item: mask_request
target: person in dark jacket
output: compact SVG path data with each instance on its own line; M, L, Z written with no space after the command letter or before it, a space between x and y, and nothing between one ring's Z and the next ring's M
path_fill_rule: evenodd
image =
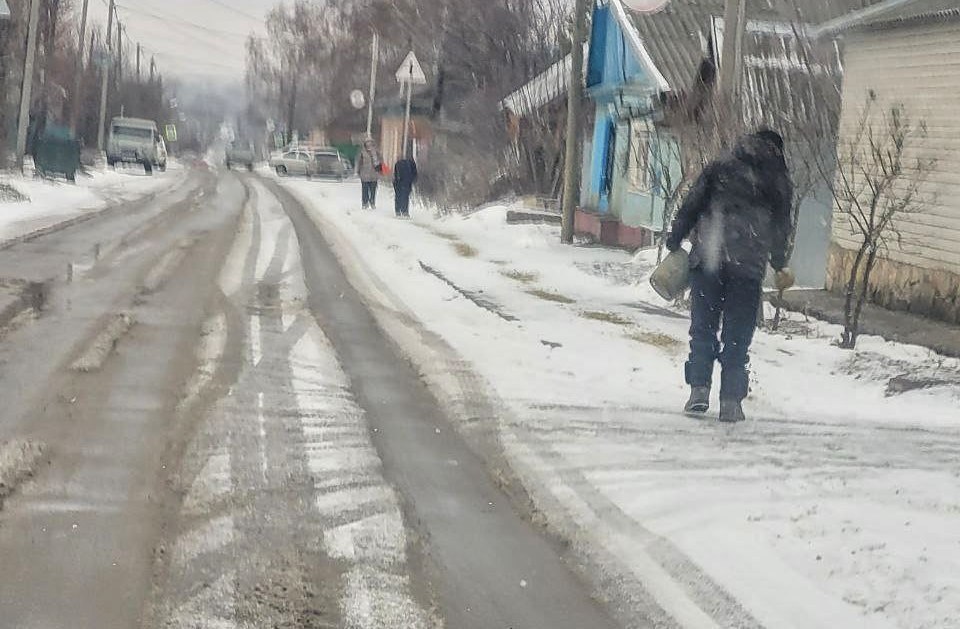
M412 190L418 176L417 166L415 161L409 153L406 157L400 160L395 164L394 171L395 207L397 217L409 217L409 207Z
M741 403L749 391L748 360L768 261L776 272L777 287L783 290L793 285L793 276L787 266L786 249L791 227L792 186L784 156L784 144L781 135L769 129L743 136L732 153L706 166L687 195L673 222L666 246L671 252L679 249L683 240L689 236L692 244L690 259L691 308L690 355L685 367L685 378L692 391L684 412L702 416L709 408L714 364L718 359L722 368L720 395L720 421L735 422L745 419Z

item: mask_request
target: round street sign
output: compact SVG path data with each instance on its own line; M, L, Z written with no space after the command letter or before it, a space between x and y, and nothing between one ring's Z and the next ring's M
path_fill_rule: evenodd
M365 97L362 91L358 90L354 90L350 95L350 101L352 106L356 109L362 109L366 104Z

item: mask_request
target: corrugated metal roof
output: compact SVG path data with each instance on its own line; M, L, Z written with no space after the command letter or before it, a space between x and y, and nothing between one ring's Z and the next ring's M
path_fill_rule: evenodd
M862 26L890 25L897 23L908 23L931 18L953 18L960 17L960 0L916 0L901 6L893 8L862 22Z
M693 85L701 62L710 55L704 48L711 40L713 19L723 17L725 0L671 0L664 9L654 13L636 13L628 11L631 22L653 62L669 84L671 90L681 91ZM746 19L756 22L803 23L813 26L882 2L877 0L747 0Z

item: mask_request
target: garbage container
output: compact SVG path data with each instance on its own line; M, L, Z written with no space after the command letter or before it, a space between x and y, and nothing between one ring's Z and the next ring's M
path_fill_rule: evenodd
M47 137L43 137L37 140L34 152L34 161L37 172L43 176L51 176L55 174L63 174L68 181L75 182L76 173L80 168L80 143L76 139Z

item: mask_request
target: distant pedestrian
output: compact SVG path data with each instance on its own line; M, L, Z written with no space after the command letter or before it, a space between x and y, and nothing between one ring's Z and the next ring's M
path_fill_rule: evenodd
M418 176L417 165L411 154L408 153L406 157L398 161L394 168L395 209L397 217L409 217L409 211L410 199L413 187L417 180Z
M671 252L679 249L684 238L689 236L693 246L690 257L691 316L689 359L685 367L686 382L692 390L684 411L692 415L702 415L709 409L714 363L719 359L722 369L720 395L720 421L737 422L745 419L742 402L749 392L749 351L755 328L767 263L776 271L777 288L786 289L793 285L793 275L787 266L786 249L791 227L792 186L784 156L784 141L776 131L764 130L742 137L732 153L706 166L686 197L674 221L666 246Z
M357 170L362 186L362 199L363 209L375 209L378 183L383 169L382 160L373 140L368 138L364 143L357 160Z

